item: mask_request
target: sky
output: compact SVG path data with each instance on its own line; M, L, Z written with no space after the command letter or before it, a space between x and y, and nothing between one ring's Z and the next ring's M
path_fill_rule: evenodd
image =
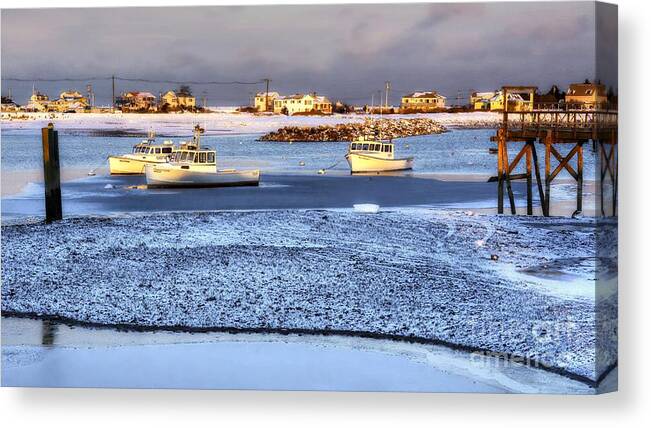
M565 89L569 83L595 77L597 70L595 55L595 5L591 2L533 2L529 3L466 3L351 5L55 9L3 9L1 15L1 67L3 96L10 91L15 101L22 105L35 87L53 97L65 89L85 90L86 84L93 84L97 104L109 104L111 99L110 75L147 80L253 82L269 77L271 90L287 93L315 91L330 98L360 105L370 103L372 94L384 89L386 80L391 82L390 102L397 104L400 96L413 91L436 90L454 103L460 94L465 99L471 91L491 91L503 85L535 85L545 92L554 83ZM194 95L206 97L209 105L246 105L253 93L264 90L264 83L242 85L191 85ZM116 91L147 90L156 95L179 85L168 83L130 82L117 80ZM32 82L38 79L84 79L76 82ZM24 78L27 82L10 81L5 78ZM616 73L610 72L610 83L616 82ZM105 79L91 81L91 76Z

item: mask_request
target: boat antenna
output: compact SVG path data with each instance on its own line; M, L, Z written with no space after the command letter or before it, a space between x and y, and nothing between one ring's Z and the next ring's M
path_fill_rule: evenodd
M378 91L378 94L380 102L379 103L380 107L379 120L378 125L379 131L378 133L380 142L382 140L382 136L381 132L382 132L381 128L382 112L383 107L382 104L382 96L381 91Z
M199 150L200 148L200 137L203 132L204 134L204 130L198 123L194 128L194 133L193 138L195 146L196 144L196 149Z

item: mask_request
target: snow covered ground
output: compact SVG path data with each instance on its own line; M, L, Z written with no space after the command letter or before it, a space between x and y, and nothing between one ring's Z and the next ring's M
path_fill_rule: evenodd
M593 263L597 231L602 242L616 243L616 228L587 219L537 218L475 215L469 212L426 209L383 211L376 215L360 214L345 209L168 214L163 215L68 219L55 224L3 225L2 308L4 312L60 317L83 322L189 330L231 330L257 332L312 332L407 340L438 344L542 366L587 383L595 382L616 360L616 313L616 248L599 252L603 258ZM600 320L594 319L598 305Z
M327 125L362 121L370 116L354 114L336 114L328 116L293 116L239 113L230 111L218 111L213 113L153 114L92 113L84 114L62 113L19 113L29 119L15 119L5 113L0 123L3 130L20 131L28 131L42 128L52 121L57 129L69 133L89 133L104 131L145 134L150 129L160 135L171 136L187 136L191 134L192 127L199 122L209 134L243 134L266 133L287 126L304 126ZM390 115L389 118L429 118L445 126L473 128L496 127L501 119L500 114L488 112L473 112L469 113L440 113L409 115Z

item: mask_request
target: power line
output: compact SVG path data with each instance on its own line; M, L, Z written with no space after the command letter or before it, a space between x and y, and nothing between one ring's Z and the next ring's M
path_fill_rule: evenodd
M76 78L61 78L53 79L33 78L25 79L27 78L2 77L2 80L10 81L23 82L71 82L88 81L111 80L111 76L107 77L98 77Z
M256 85L261 84L265 82L265 80L260 80L252 82L238 81L186 81L164 80L158 80L135 78L127 78L116 76L115 79L118 80L131 82L154 83L182 84L199 85Z
M132 78L116 76L109 76L105 77L96 77L74 78L58 78L54 79L34 78L30 78L2 77L2 80L8 81L25 82L71 82L88 81L115 80L131 82L154 83L180 84L203 85L256 85L264 83L266 80L250 81L190 81L168 80L162 80L138 78Z

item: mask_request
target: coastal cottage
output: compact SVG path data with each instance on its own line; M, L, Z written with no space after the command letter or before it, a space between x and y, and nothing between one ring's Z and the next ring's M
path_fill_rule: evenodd
M161 96L161 108L164 109L173 111L176 110L194 110L196 107L196 98L192 95L188 93L182 92L175 92L170 90Z
M50 102L49 97L45 94L33 89L28 105L26 107L26 111L32 111L41 112L48 111Z
M272 111L274 107L274 100L280 96L278 92L262 92L255 95L254 104L255 109L260 112Z
M548 92L544 94L534 93L534 104L536 109L557 109L564 100L564 95L556 85L553 85Z
M525 100L521 94L508 92L508 111L518 112L519 111L531 111L533 108L533 100ZM490 111L504 111L504 104L503 95L502 91L498 91L490 100Z
M497 94L496 90L491 92L473 92L469 98L469 104L473 110L490 110L490 100Z
M418 112L433 112L445 109L446 98L435 91L431 91L429 92L415 92L402 97L401 102L400 111L403 113Z
M568 104L573 104L580 108L593 109L606 104L608 100L606 88L604 84L584 83L576 83L574 84L570 84L565 96L565 102Z
M123 112L149 112L156 111L156 97L149 92L127 92L122 94L117 103Z
M84 112L89 106L87 98L77 91L68 90L60 93L59 99L50 102L49 106L49 110L54 110L60 112Z
M5 112L14 112L18 111L19 107L13 100L10 96L2 96L1 99L0 111Z
M274 113L291 115L303 113L311 113L332 114L332 103L324 96L319 96L315 93L310 94L296 94L288 96L279 96L274 101Z

